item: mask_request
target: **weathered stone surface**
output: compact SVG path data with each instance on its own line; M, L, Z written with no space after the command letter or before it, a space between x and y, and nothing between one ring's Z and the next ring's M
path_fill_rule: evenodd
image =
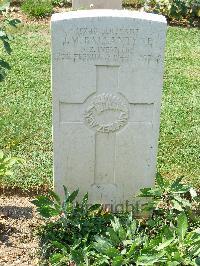
M87 9L91 8L96 9L121 9L122 7L122 0L72 0L72 7L75 9L81 9L79 8Z
M156 160L158 141L161 97L163 77L163 59L166 29L166 20L162 16L137 12L113 10L91 10L85 11L70 12L63 14L55 14L52 18L52 76L53 98L53 119L54 159L54 180L55 190L61 194L64 183L71 191L79 187L81 196L88 191L91 202L100 202L106 204L124 204L126 200L131 200L141 187L153 185L156 169Z

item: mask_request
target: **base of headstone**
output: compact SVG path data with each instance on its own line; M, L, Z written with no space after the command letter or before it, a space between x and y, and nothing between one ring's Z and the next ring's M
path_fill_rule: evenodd
M72 0L72 8L75 9L121 9L122 7L122 0L109 0L111 1L105 0Z

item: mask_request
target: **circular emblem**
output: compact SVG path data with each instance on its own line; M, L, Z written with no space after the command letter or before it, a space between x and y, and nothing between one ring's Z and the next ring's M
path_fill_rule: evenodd
M108 133L117 131L126 125L128 119L129 111L128 113L128 108L124 100L119 97L109 93L104 93L94 97L88 107L84 115L86 123L90 126L88 127L95 129L97 132Z

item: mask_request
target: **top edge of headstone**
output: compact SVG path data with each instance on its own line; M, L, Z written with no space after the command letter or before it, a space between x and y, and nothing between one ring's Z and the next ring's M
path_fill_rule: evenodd
M84 10L72 11L61 13L56 13L52 15L51 20L53 22L64 20L76 19L85 18L104 17L123 18L131 18L145 20L158 22L163 23L167 23L165 16L145 12L137 11L122 10L108 9L94 9L92 10Z

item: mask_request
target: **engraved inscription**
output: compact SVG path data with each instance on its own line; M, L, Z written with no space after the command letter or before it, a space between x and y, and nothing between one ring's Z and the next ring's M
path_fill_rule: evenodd
M112 60L117 61L127 61L130 55L132 55L134 50L135 42L139 30L136 28L132 29L118 28L115 29L111 28L90 28L85 27L81 28L72 29L65 33L65 36L63 44L64 50L65 52L61 56L68 60L81 61L105 60L108 61ZM71 51L70 47L74 47Z
M111 28L107 27L103 28L98 28L94 27L76 27L70 28L64 32L63 40L60 48L54 56L54 59L58 61L61 60L67 60L75 62L82 62L103 61L107 63L111 61L120 63L127 62L132 60L141 61L146 64L158 64L160 63L159 59L161 55L159 49L155 50L155 44L154 39L159 37L159 33L155 32L150 34L145 34L139 29L137 27L133 28Z
M125 126L128 120L129 113L128 108L124 101L117 96L114 95L109 93L104 93L94 97L91 103L87 109L84 115L86 123L90 126L89 127L94 129L98 132L107 133L118 131L120 129Z

